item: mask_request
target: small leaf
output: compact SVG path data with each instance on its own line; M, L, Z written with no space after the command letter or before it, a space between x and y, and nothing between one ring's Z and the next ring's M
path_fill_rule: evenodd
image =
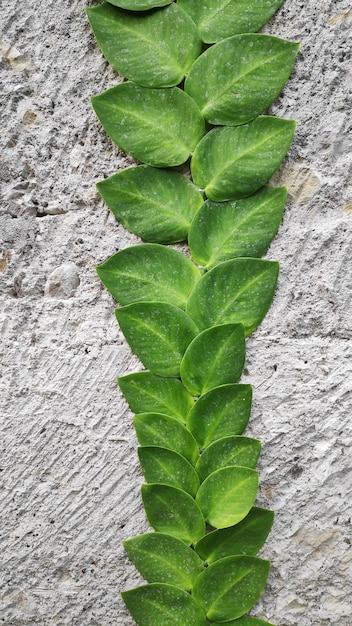
M228 436L241 435L247 425L251 411L252 389L250 385L229 384L221 386L212 390L201 396L195 404L187 417L187 425L190 430L199 444L201 448L205 448L215 441Z
M159 484L142 485L142 497L147 517L150 524L156 531L165 533L178 538L188 544L196 543L205 533L205 523L201 510L195 500L187 493L180 489L171 486Z
M160 483L179 488L195 497L199 487L199 477L193 466L181 455L168 449L157 447L139 447L138 453L142 471L147 483Z
M201 51L201 41L196 26L189 16L177 4L171 4L164 8L142 14L130 11L125 11L106 3L86 10L93 32L104 55L113 68L125 77L142 86L149 87L170 87L180 83Z
M138 626L166 626L169 624L173 626L208 626L204 613L198 604L190 594L178 587L160 583L154 583L120 593L127 607Z
M204 133L205 127L204 120L193 100L183 91L176 87L165 89L154 89L141 87L132 82L124 82L96 96L91 99L94 110L108 135L123 151L131 155L136 159L150 165L157 167L170 167L180 165L187 160Z
M205 608L207 618L217 623L223 621L227 622L242 616L257 602L265 586L269 572L270 562L248 556L234 556L224 558L209 566L196 580L192 596Z
M257 327L266 315L272 301L276 286L279 269L279 263L260 259L244 258L237 258L219 264L203 276L195 287L190 296L187 305L187 312L197 325L200 330L224 323L240 323L244 326L246 336L250 335Z
M216 528L225 528L237 524L248 514L254 503L258 486L258 473L251 469L242 467L226 467L218 470L209 475L201 485L197 494L196 500L207 523Z
M253 507L248 514L242 521L235 525L227 528L213 531L204 536L196 545L196 550L200 557L208 563L212 563L224 557L238 555L244 555L255 556L264 544L273 524L274 516L273 511L257 507Z
M287 194L287 188L264 187L250 197L238 201L217 203L206 201L193 219L189 232L189 247L194 260L208 269L226 260L237 257L261 257L267 250L279 227L282 217Z
M183 308L185 307L189 294L201 276L197 267L185 255L178 251L158 244L144 244L126 248L114 255L97 267L97 272L104 285L121 305L127 305L134 302L149 301L165 302Z
M145 240L150 242L166 244L186 240L191 221L203 203L202 195L188 178L176 172L143 166L132 167L117 173L97 184L97 188L117 219L130 231Z
M159 7L167 5L171 3L171 0L108 0L109 3L118 7L133 11L144 11L155 7Z
M242 324L225 324L218 326L214 326L198 334L189 345L183 357L181 364L181 378L184 385L192 395L199 396L211 389L224 384L237 382L241 375L245 360L245 343L244 330Z
M193 98L206 120L213 125L235 126L247 123L255 118L269 107L282 90L290 75L299 47L297 43L262 34L241 34L222 41L204 52L193 65L185 83L185 91Z
M134 424L139 443L143 446L157 446L167 448L179 453L195 465L199 457L199 452L197 443L193 436L188 429L175 418L156 413L142 413L134 416Z
M202 561L195 551L176 538L169 535L153 532L129 539L123 542L125 548L129 557L142 576L150 583L157 582L162 582L178 586L190 592L192 588L196 578L204 569Z
M197 471L201 482L209 475L218 469L230 466L240 466L254 469L256 465L260 454L261 448L260 441L245 437L237 436L233 436L220 439L209 446L204 450L196 466Z
M243 126L214 128L199 142L194 152L191 163L192 176L195 184L204 190L208 198L216 202L240 199L252 194L265 184L277 169L284 158L292 142L295 128L295 122L269 116L259 116L253 121Z
M169 304L157 302L138 302L114 311L123 333L132 350L138 357L145 367L152 372L161 376L179 376L181 359L189 344L199 331L188 315L178 307Z
M127 375L119 378L118 383L122 392L125 397L127 402L134 413L149 412L158 412L173 417L182 422L185 422L187 416L194 403L194 399L186 390L179 380L172 378L167 378L159 377L150 372L146 371Z
M223 625L224 626L275 626L272 624L252 616L243 616L237 620L222 622L216 622L219 626Z

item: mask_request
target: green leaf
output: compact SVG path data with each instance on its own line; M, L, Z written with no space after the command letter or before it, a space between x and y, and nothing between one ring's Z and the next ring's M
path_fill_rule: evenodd
M129 230L146 241L166 244L181 241L187 238L191 221L203 203L202 195L188 178L179 173L145 166L138 166L129 168L113 175L97 184L97 188L117 219Z
M283 0L245 0L202 0L202 2L190 2L190 0L178 0L178 4L188 13L196 24L201 35L202 39L205 43L213 43L232 36L239 33L254 32L260 29L270 18L281 5Z
M124 541L123 544L127 552L129 557L142 576L150 583L156 583L161 582L178 586L190 592L192 588L196 578L204 569L202 561L195 551L176 538L169 535L154 532L146 534Z
M144 244L125 248L97 267L97 272L104 285L121 305L127 305L135 302L150 301L166 302L184 309L191 291L200 277L200 272L193 262L179 251L156 244Z
M264 544L273 524L274 516L273 511L257 507L253 507L248 514L242 521L235 525L227 528L213 531L204 536L196 545L196 550L200 557L208 563L212 563L224 557L238 555L244 555L255 556Z
M187 418L187 425L190 430L199 444L201 448L205 448L215 441L228 436L237 435L241 435L247 425L251 411L252 389L250 385L229 384L221 386L210 391L200 397L191 410Z
M171 0L108 0L109 4L129 10L134 11L142 11L150 9L155 7L159 7L167 5L171 3Z
M184 385L192 395L199 396L211 389L224 384L237 382L242 373L245 360L245 338L243 324L225 324L214 326L198 334L188 347L181 362L181 378Z
M193 436L188 429L175 418L156 413L142 413L134 416L134 424L139 443L143 446L157 446L167 448L179 453L195 465L199 457L199 451L197 443Z
M260 456L261 446L260 441L242 436L232 436L218 440L206 448L201 455L196 467L201 482L209 475L218 469L229 466L240 466L254 469Z
M124 82L92 98L92 103L94 110L108 135L123 151L131 155L136 159L150 165L157 167L170 167L180 165L187 160L204 133L205 127L204 120L193 100L183 91L176 87L165 89L154 89L141 87L132 82Z
M214 128L199 142L194 152L191 163L191 170L194 183L205 191L208 198L216 202L239 199L251 195L266 183L276 170L284 158L291 144L294 134L295 122L269 116L259 116L253 121L243 126Z
M125 397L127 402L134 413L149 412L161 413L173 417L182 422L185 422L187 416L194 403L194 399L186 390L179 380L172 378L167 378L159 377L149 371L130 374L119 378L118 383L122 392Z
M199 487L199 477L193 466L182 456L176 452L160 447L142 447L138 449L138 453L142 471L146 479L147 483L160 483L179 488L195 497Z
M211 565L197 578L193 592L193 597L204 607L208 619L216 622L227 621L241 617L245 613L257 602L265 586L269 572L270 562L250 556L234 556L224 558Z
M247 123L255 118L269 107L280 93L289 78L300 44L266 35L250 34L240 34L225 40L211 47L202 54L193 65L185 83L185 90L195 101L206 120L213 125L235 126Z
M188 544L196 543L205 533L205 523L201 510L195 500L187 493L180 489L171 486L159 484L142 485L142 497L147 517L150 524L156 531L165 533L174 536Z
M257 618L250 616L244 616L239 619L223 622L217 622L218 626L222 626L220 625L227 626L273 626L273 624L267 622Z
M178 587L159 583L154 583L120 593L127 607L138 626L166 626L169 624L173 626L207 626L207 622L204 614L198 603L194 600L190 594Z
M258 473L251 469L242 467L226 467L218 470L209 475L201 485L197 494L196 500L207 523L216 528L225 528L237 524L248 514L254 503L258 486Z
M116 310L115 314L124 335L132 350L138 357L145 367L154 373L163 376L179 376L181 359L189 344L199 331L189 316L179 308L170 304L155 302L138 302Z
M282 217L287 194L287 188L264 187L250 197L238 201L217 203L206 201L194 218L190 227L188 240L191 253L195 261L208 269L226 260L237 257L261 257L267 250L279 227Z
M149 87L170 87L180 83L201 51L201 41L196 26L189 16L177 5L173 3L164 8L142 14L129 11L125 11L106 3L86 10L93 32L104 55L113 68L125 77L142 86Z
M240 323L244 326L246 336L250 335L257 327L266 315L274 296L279 270L279 263L260 259L244 258L238 258L221 263L212 269L202 277L192 292L187 304L187 312L201 330L216 325L224 323Z

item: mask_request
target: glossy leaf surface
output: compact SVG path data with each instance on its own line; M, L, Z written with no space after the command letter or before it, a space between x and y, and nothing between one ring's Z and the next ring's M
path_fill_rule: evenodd
M134 424L139 443L143 446L157 446L170 449L180 454L190 461L194 466L199 458L199 450L196 440L187 428L175 418L156 413L142 413L134 416Z
M138 449L138 453L142 471L146 479L147 483L159 483L172 486L181 489L195 497L199 487L199 477L193 466L184 457L177 453L168 449L157 447L142 447Z
M220 439L212 444L204 450L196 466L196 471L198 472L201 482L209 475L218 469L229 466L240 466L254 469L260 456L261 445L259 441L254 439L238 436L233 436Z
M220 625L227 626L275 626L272 624L252 616L245 615L237 620L233 620L224 622L217 622L218 626L222 626Z

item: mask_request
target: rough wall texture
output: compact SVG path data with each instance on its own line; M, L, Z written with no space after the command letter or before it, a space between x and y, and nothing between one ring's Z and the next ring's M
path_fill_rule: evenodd
M1 475L0 513L1 519L0 624L128 626L133 625L117 593L140 582L121 547L122 539L148 530L139 493L141 479L130 413L116 387L115 377L141 367L126 346L115 322L112 300L101 286L94 269L97 263L137 240L114 221L95 190L94 183L130 163L102 132L88 98L120 80L105 63L94 41L84 13L85 0L13 1L2 4L1 72L3 88L0 240L1 338ZM283 224L267 257L281 261L280 281L273 306L258 331L250 339L244 380L253 384L255 399L249 432L263 441L259 503L276 511L276 523L262 554L273 561L270 582L255 614L279 626L351 626L351 519L352 481L351 368L351 249L352 195L347 183L351 180L351 100L352 66L348 45L352 21L352 11L348 0L287 1L264 31L302 43L293 77L270 112L299 122L294 144L275 181L289 186L290 194Z

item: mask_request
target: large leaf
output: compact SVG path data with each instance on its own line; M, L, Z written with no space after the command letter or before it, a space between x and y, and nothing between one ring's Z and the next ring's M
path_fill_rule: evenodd
M168 87L176 85L181 82L201 50L201 41L195 24L185 12L177 5L173 3L164 8L141 14L130 11L125 11L106 3L86 10L92 28L100 48L108 61L120 74L142 86L149 87Z
M253 507L245 518L239 523L230 527L213 531L204 536L196 545L196 550L200 557L208 563L212 563L223 557L238 555L244 555L255 556L264 544L272 526L274 517L273 511L256 507Z
M161 582L178 586L186 590L191 591L196 578L204 569L202 561L195 551L178 539L169 535L154 532L138 536L123 542L124 547L134 565L146 580L151 583L156 582Z
M249 122L269 107L282 90L290 75L300 44L266 35L250 34L242 34L227 39L209 48L193 65L185 83L185 90L195 101L206 120L211 124L235 126Z
M209 475L218 469L230 466L239 466L251 468L255 467L259 457L261 449L260 441L250 438L239 436L232 436L218 440L206 448L201 455L196 467L201 482Z
M161 413L175 418L184 423L187 416L194 403L194 399L186 390L179 380L172 378L167 378L159 377L149 371L130 374L119 378L118 383L122 392L125 397L127 402L134 413L153 412Z
M260 29L270 18L281 5L283 0L235 0L201 0L203 1L178 0L178 4L187 11L197 26L204 42L207 43L213 43L232 36L239 33L254 32Z
M207 621L204 613L198 604L189 593L178 587L166 584L158 583L154 583L120 593L136 623L140 626L207 626Z
M157 531L174 536L188 544L196 543L205 533L205 523L201 510L195 500L187 493L180 489L171 486L159 484L142 485L142 497L148 520L153 528Z
M200 507L206 522L215 528L225 528L236 524L242 520L249 512L255 502L258 485L258 473L249 468L239 467L234 466L222 468L209 475L201 485L197 494L196 500Z
M275 626L272 624L267 622L260 619L256 618L255 617L246 615L238 619L224 622L216 622L219 626L223 625L224 626Z
M212 269L202 277L192 292L187 304L187 311L200 330L224 323L240 323L244 326L246 336L250 335L257 327L266 315L274 296L279 270L279 263L260 259L244 258L238 258L221 263Z
M279 227L282 217L287 194L287 188L264 187L250 197L238 201L217 203L206 201L194 218L190 227L188 240L192 256L197 263L205 265L208 269L228 259L238 257L261 257L267 250Z
M193 466L182 456L178 453L165 448L155 447L139 447L138 453L142 471L146 479L147 483L159 483L179 488L195 497L199 487L199 477Z
M197 335L198 330L191 318L179 308L170 304L155 302L138 302L116 310L116 316L122 331L132 350L138 357L145 367L154 373L163 376L179 376L181 359L191 341Z
M193 592L194 599L204 607L208 619L217 622L228 621L242 616L257 602L265 586L269 572L270 562L248 556L234 556L221 559L208 567L196 580Z
M117 219L129 230L146 241L165 244L181 241L187 238L191 221L203 203L203 196L188 178L179 173L145 166L138 166L129 168L113 175L97 184L97 188Z
M210 391L200 397L191 410L187 418L187 425L202 449L205 448L215 441L228 436L241 435L246 427L250 416L252 395L252 389L250 385L229 384L221 386Z
M199 142L192 158L191 165L192 176L196 185L203 189L209 199L218 202L238 199L251 195L266 183L276 170L287 153L293 138L296 122L268 116L260 116L253 121L243 126L214 128Z
M139 443L143 446L157 446L167 448L179 453L195 465L199 457L199 450L196 440L187 428L175 418L156 413L142 413L134 416L134 424Z
M157 244L144 244L126 248L111 257L97 268L97 272L103 283L117 301L122 305L127 305L135 302L146 301L153 301L164 302L184 308L191 291L200 277L200 272L190 259L180 252Z
M183 91L176 87L165 89L154 89L141 87L132 82L124 82L92 98L92 105L106 132L120 148L138 160L150 165L158 167L169 167L182 164L187 160L204 133L204 120L193 100Z

